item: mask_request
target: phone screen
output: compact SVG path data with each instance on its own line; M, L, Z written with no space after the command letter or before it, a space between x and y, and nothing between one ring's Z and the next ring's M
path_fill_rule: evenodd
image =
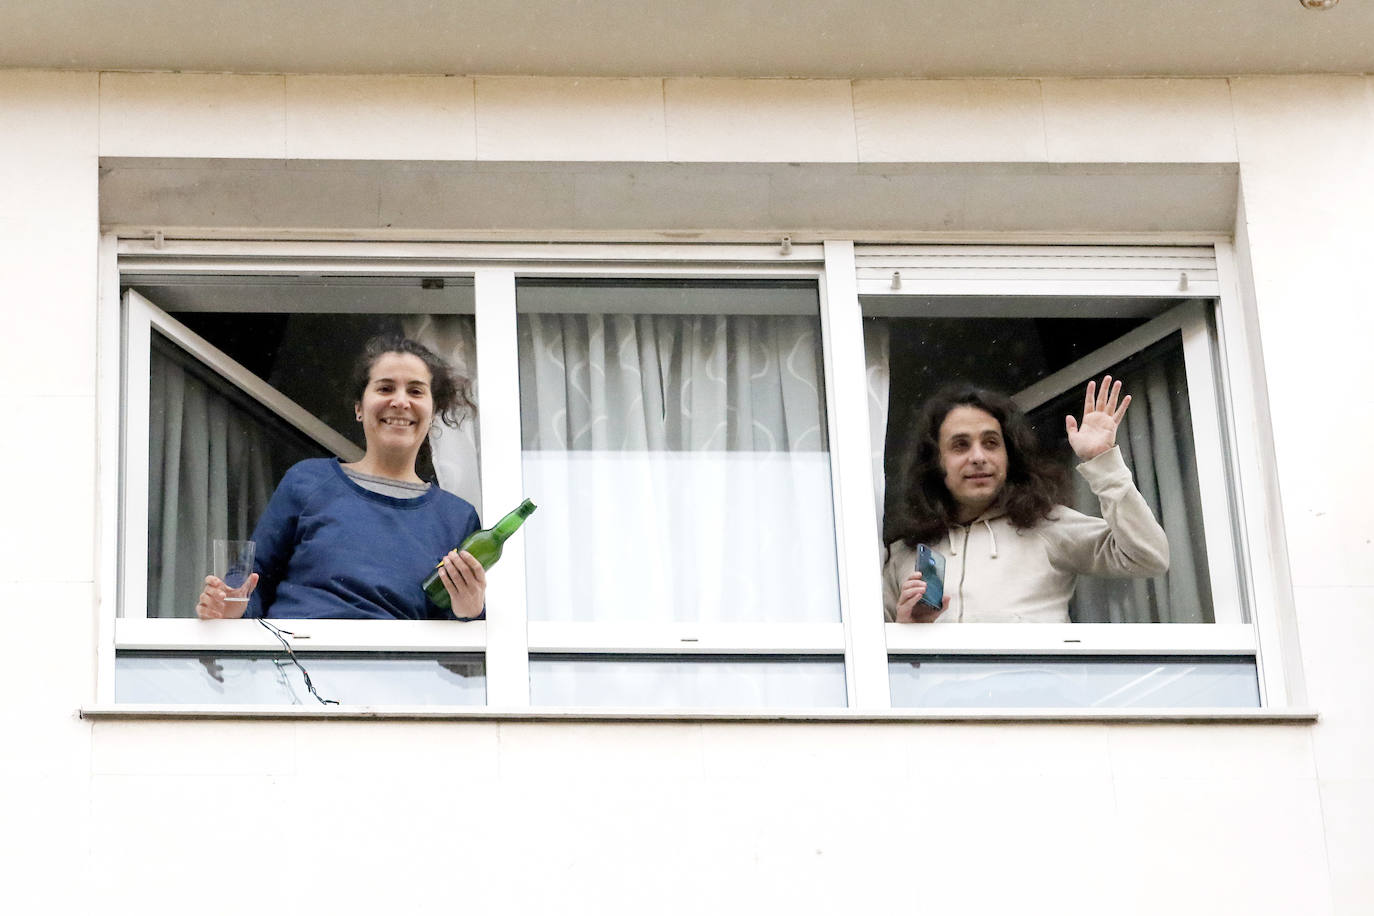
M916 569L921 575L927 587L919 602L937 609L942 607L945 566L945 556L920 543L917 548L917 558Z

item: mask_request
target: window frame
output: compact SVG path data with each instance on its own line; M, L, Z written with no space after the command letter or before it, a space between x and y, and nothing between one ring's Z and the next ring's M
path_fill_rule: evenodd
M872 516L874 483L870 460L860 296L879 295L883 281L855 257L878 250L846 239L794 244L484 243L277 240L241 241L122 238L107 232L101 243L100 411L102 504L117 507L102 520L102 581L115 587L102 591L97 700L112 704L115 652L129 649L276 648L269 634L238 621L126 618L116 613L133 595L123 570L139 557L133 513L120 510L142 496L146 537L146 450L141 473L130 473L130 443L147 437L146 404L123 400L125 358L133 344L122 322L121 279L125 274L262 276L294 274L471 278L476 304L477 363L482 395L482 500L489 511L522 498L515 288L518 277L653 278L811 278L818 284L841 620L832 624L686 625L572 624L527 620L523 541L512 539L492 587L491 602L503 609L485 622L400 621L359 631L360 621L293 621L297 647L319 651L485 652L488 708L528 708L530 657L547 654L827 656L843 658L849 710L889 709L888 656L938 652L1111 655L1242 654L1256 658L1263 708L1289 703L1292 664L1284 655L1284 597L1265 520L1274 512L1263 471L1237 459L1242 454L1272 456L1250 387L1232 379L1253 379L1259 370L1248 318L1242 311L1233 252L1228 242L1214 242L1216 274L1193 277L1187 295L1214 299L1213 317L1195 315L1184 345L1192 398L1194 369L1213 382L1194 404L1195 438L1200 416L1211 417L1215 478L1230 478L1226 556L1236 558L1234 606L1249 605L1251 623L1183 624L961 625L962 632L937 635L951 627L904 627L881 620L880 545ZM954 293L976 287L982 295L1121 294L1113 278L1039 277L1032 283L1013 268L990 282L972 283L944 276L902 278L902 292ZM1220 549L1210 541L1218 504L1204 495L1210 569ZM1162 279L1138 284L1138 295L1164 295ZM1064 248L1038 246L1044 257L1061 256ZM140 410L145 425L130 424L130 412ZM880 246L898 252L929 246ZM1117 254L1126 249L1103 245L1100 251ZM958 254L976 250L967 246L948 246Z

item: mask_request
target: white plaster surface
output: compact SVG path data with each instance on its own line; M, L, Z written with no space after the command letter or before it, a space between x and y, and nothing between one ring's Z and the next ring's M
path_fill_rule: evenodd
M1364 484L1365 456L1374 453L1374 426L1366 421L1358 399L1369 383L1369 341L1374 340L1374 279L1361 267L1374 244L1374 226L1366 217L1374 208L1374 119L1365 78L1328 78L1236 80L1233 85L1248 234L1270 399L1293 578L1297 586L1374 586L1374 490ZM1315 158L1304 154L1308 150L1321 150Z
M285 128L287 157L305 159L387 159L450 160L475 158L476 152L473 81L469 78L430 76L331 76L289 75L285 77Z
M0 527L0 583L30 582L63 583L92 582L94 567L92 546L95 542L95 399L90 396L31 396L17 399L7 412L7 419L13 430L42 430L41 454L15 447L0 449L0 478L18 481L38 478L62 483L58 486L15 486L6 498L5 521Z
M1115 778L1114 784L1119 821L1118 875L1131 890L1122 911L1141 914L1177 911L1196 913L1242 912L1249 914L1326 914L1332 911L1320 802L1316 781L1257 777L1235 773L1207 773L1197 778Z
M664 81L668 159L672 161L805 162L853 162L858 160L850 82L839 80L757 80L669 79Z
M95 249L97 230L97 78L95 74L0 71L0 277L4 277L4 306L0 307L0 384L8 391L31 397L92 395L94 382L95 346L93 311L96 272ZM38 343L60 339L65 358L55 361L53 350Z
M661 79L566 79L535 77L487 77L476 82L477 156L483 160L658 161L665 159L664 97Z
M1374 870L1369 867L1370 824L1374 822L1374 778L1356 780L1322 780L1320 787L1334 912L1340 916L1359 916L1368 912L1374 897Z
M246 727L241 723L212 721L191 723L168 721L142 721L136 722L94 724L92 738L91 773L101 776L197 775L209 779L236 776L283 776L295 773L295 726L290 723L261 723Z
M1370 646L1374 646L1374 588L1298 588L1295 593L1301 637L1301 646L1309 700L1321 717L1312 734L1318 775L1324 780L1374 780L1374 672L1369 663Z
M859 160L865 162L949 162L972 161L1038 162L1046 159L1044 119L1039 80L860 80L853 82L853 103Z
M1228 83L1219 79L1132 79L1078 80L1048 79L1040 82L1044 108L1044 127L1048 160L1058 162L1235 162L1237 153Z
M287 153L285 76L277 75L131 73L102 73L100 79L100 154L106 156L174 156L283 158Z
M349 115L383 103L333 84L297 110L287 105L287 78L108 73L100 81L100 136L95 137L95 75L0 73L0 253L15 302L0 310L0 380L15 391L8 429L42 431L43 454L7 447L0 474L22 480L39 472L64 486L15 488L0 527L0 604L7 644L0 771L17 788L0 857L22 876L6 883L7 898L81 911L136 895L142 912L261 909L424 910L464 902L473 912L654 911L883 911L1364 913L1372 893L1367 863L1374 844L1374 686L1369 682L1374 566L1368 558L1370 431L1358 399L1369 386L1368 214L1374 211L1374 98L1369 77L1232 80L1236 149L1242 169L1309 695L1322 718L1317 726L853 725L87 722L74 713L94 696L95 409L88 367L24 390L46 365L31 340L57 323L82 353L94 353L95 145L103 155L284 157L290 136L322 157L386 152L350 138ZM959 89L866 86L838 82L667 80L664 130L670 160L855 162L861 150L918 149L942 156L1001 157L997 125L1027 118L1020 83L968 90L978 112L958 112ZM320 220L354 219L371 204L381 225L508 226L511 211L578 226L650 200L631 173L551 176L534 162L493 196L479 172L459 179L419 164L410 176L359 171L355 198ZM1185 86L1059 87L1051 160L1224 156L1214 81ZM770 176L766 192L747 180L703 202L690 218L758 225L757 204L778 224L854 210L787 203L826 188ZM297 162L271 186L297 190L241 200L230 181L219 202L236 216L286 226L318 166ZM950 190L932 224L997 226L1002 184L972 181ZM968 136L932 148L916 126L854 129L882 105L967 126ZM549 143L517 110L492 146ZM1109 194L1111 182L1067 174L1064 194ZM1126 194L1109 204L1148 223L1157 204ZM149 212L172 223L179 212L177 194L148 203ZM1035 130L1004 142L1034 162ZM687 198L693 185L657 178L665 195ZM1046 229L1071 231L1065 212L1046 209ZM894 179L876 174L866 193L876 202ZM607 104L609 123L642 115ZM1074 125L1105 105L1104 123Z

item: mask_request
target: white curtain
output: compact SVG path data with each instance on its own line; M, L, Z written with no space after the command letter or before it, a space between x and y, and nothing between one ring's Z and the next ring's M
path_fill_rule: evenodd
M870 438L870 451L875 492L875 520L881 542L885 502L885 465L886 433L889 405L890 373L889 347L890 325L885 319L865 319L864 324L865 357Z
M210 540L217 538L248 539L275 486L261 419L249 414L155 345L151 355L150 402L148 584L149 617L192 617L204 576L210 572Z
M456 429L440 424L429 436L434 465L440 487L467 500L482 514L478 417L470 417ZM404 335L423 344L448 362L455 372L471 380L474 403L478 403L477 392L475 322L471 316L449 315L415 315L403 319Z
M817 319L801 316L521 314L519 318L525 492L541 509L526 529L530 615L535 620L712 621L817 621L838 619L838 585Z

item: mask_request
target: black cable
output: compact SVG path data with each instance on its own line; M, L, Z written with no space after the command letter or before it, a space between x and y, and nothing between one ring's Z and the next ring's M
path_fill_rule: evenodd
M280 628L270 623L264 618L258 617L258 622L277 638L288 655L291 662L299 669L306 687L313 696L323 705L340 705L339 701L321 697L314 686L307 670L301 663L284 636L295 636L292 632Z

